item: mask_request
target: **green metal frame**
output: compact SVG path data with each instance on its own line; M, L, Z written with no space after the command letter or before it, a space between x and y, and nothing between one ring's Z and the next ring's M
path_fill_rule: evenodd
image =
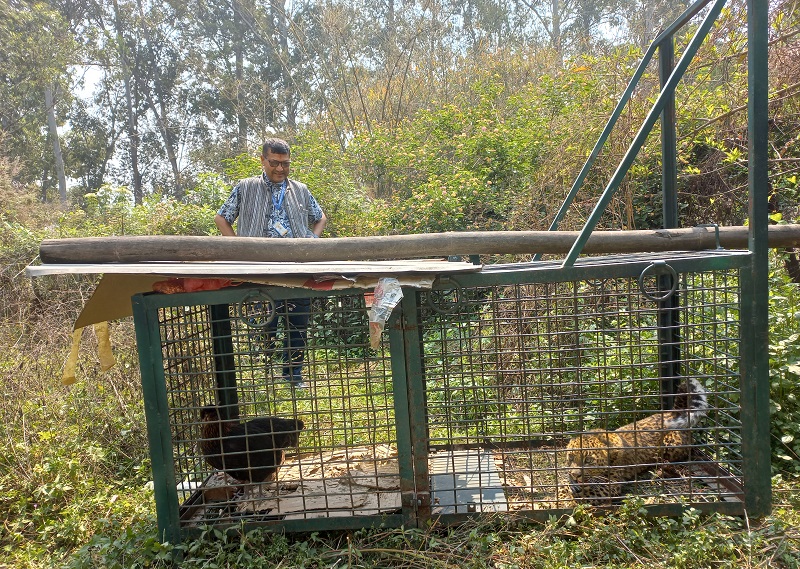
M699 0L685 11L654 40L647 49L588 157L549 227L550 232L556 230L577 195L618 120L656 51L659 50L659 68L662 90L664 97L662 119L662 154L664 161L664 187L665 227L678 227L675 173L676 169L675 116L674 90L664 91L674 68L674 34L709 4L712 0ZM536 254L532 260L537 261L541 259L541 254ZM611 193L615 192L619 182L612 186Z
M437 518L442 523L457 523L482 513L436 514L431 504L430 447L422 325L417 316L425 293L415 289L405 289L403 301L387 325L390 349L402 511L395 514L261 522L247 522L244 526L289 531L315 531L352 529L366 527L420 527ZM230 324L227 306L241 302L252 289L238 288L176 295L142 294L133 297L134 318L139 349L148 433L151 450L156 507L160 534L164 540L174 543L200 530L181 527L171 435L170 414L158 320L161 308L200 305L216 315L210 319L214 343L215 365L230 366L224 355L230 353ZM557 262L547 262L491 266L478 273L468 273L449 278L448 286L465 288L610 279L634 279L660 258L668 258L668 263L678 274L736 270L742 275L741 322L748 322L752 315L751 295L747 295L753 257L748 251L720 251L708 252L630 255L623 258L584 258L566 269ZM770 486L761 484L763 448L769 436L769 427L758 422L758 397L750 397L758 380L750 374L743 374L742 397L743 448L745 485L745 506L740 502L718 502L692 505L700 510L736 515L759 515L769 510ZM216 368L215 385L231 403L236 399L236 370ZM293 289L263 288L273 299L280 300L298 295L327 296L334 294L362 294L360 289L331 292L315 292ZM658 504L647 508L653 515L676 515L682 510L678 504ZM521 516L543 520L561 510L548 509L516 512ZM741 344L742 365L755 363L756 356L745 337ZM751 326L741 326L742 331L750 330Z
M178 543L183 537L200 534L200 529L182 529L175 471L168 399L158 318L159 308L199 305L208 307L212 329L216 386L223 402L236 403L236 375L230 355L232 351L230 318L228 306L242 302L253 289L267 293L274 301L302 297L327 297L332 293L292 288L268 287L236 287L221 290L171 295L157 294L137 294L132 297L133 314L138 348L153 475L154 493L160 538L165 542ZM407 422L409 402L405 395L406 379L402 363L392 361L396 414L398 418L398 461L401 467L404 506L402 514L324 518L304 520L289 520L268 524L244 523L245 529L254 527L273 528L283 531L310 531L358 529L368 527L400 527L415 518L416 503L411 502L413 482L412 465L411 425ZM363 294L363 289L336 291L340 294ZM238 530L238 525L229 529Z
M446 285L461 289L536 283L559 283L569 281L593 281L607 279L635 278L659 258L659 254L635 254L616 258L610 263L610 257L579 259L576 264L564 268L558 261L510 265L489 265L481 273L468 273L446 277ZM416 478L418 493L414 524L423 527L434 519L441 524L456 524L484 515L479 513L432 514L430 506L429 440L423 438L427 425L425 400L414 399L418 401L407 409L411 419L415 468L421 468L424 475ZM753 256L745 251L728 251L718 250L712 253L667 253L668 263L679 274L737 269L744 275L749 275ZM404 298L402 317L404 330L393 329L393 333L403 332L403 346L412 351L405 354L409 393L423 393L425 380L421 350L416 348L420 339L421 323L414 318L422 292L415 291L416 300ZM699 511L732 515L764 515L749 504L770 503L770 488L757 485L753 488L744 485L745 503L731 502L698 503L690 505ZM749 458L754 457L755 447L769 438L769 430L762 427L752 429L746 436L751 437L743 467L745 471L757 469ZM650 516L676 516L682 513L686 506L679 504L656 504L643 507ZM538 521L545 521L570 509L519 510L514 512L515 516ZM750 354L745 359L752 357L752 352L743 340L741 352ZM674 308L669 308L667 317L672 326L677 326L672 316ZM393 347L401 344L400 339L393 339ZM743 384L741 389L751 389L750 384ZM741 399L747 399L749 392L745 391ZM749 298L742 300L743 310ZM747 321L743 312L742 323Z
M629 148L602 194L575 242L564 260L564 265L569 266L575 262L606 209L650 133L656 122L664 111L668 101L672 101L674 106L674 93L676 87L711 28L725 4L725 0L715 0L706 16L675 67L664 84L658 97L633 140ZM671 153L674 158L675 147L664 150Z
M741 404L743 471L745 494L744 513L737 504L717 503L699 507L718 512L764 516L771 508L768 357L767 132L767 53L768 7L767 0L748 0L749 150L750 239L748 252L719 252L704 258L689 254L669 260L676 271L742 269L741 322L749 324L741 327ZM652 256L634 257L623 262L598 264L590 259L577 260L584 246L659 116L662 121L664 227L679 227L676 193L676 169L674 89L722 8L725 0L716 0L673 70L674 32L705 8L712 0L700 0L661 33L650 46L549 229L555 230L582 184L651 58L658 48L662 91L575 243L564 261L489 267L478 273L457 276L459 286L486 286L532 282L557 282L585 279L635 276L652 262ZM177 544L182 536L173 460L168 401L157 317L159 308L190 304L208 305L214 327L216 380L226 402L236 401L236 374L225 354L231 354L228 304L240 302L245 291L237 288L178 295L135 295L132 299L153 472L154 490L161 539ZM432 518L428 470L428 436L425 412L425 382L417 317L419 291L407 290L399 310L389 322L389 330L400 471L402 513L377 516L288 521L269 526L291 531L425 525ZM275 300L303 296L326 296L332 293L266 287ZM664 303L661 323L666 332L678 326L672 316L679 305ZM671 349L678 338L664 335L664 362L677 359ZM651 507L651 513L673 515L681 512L680 504ZM556 510L532 511L529 516L545 519ZM661 369L662 377L678 377L679 369ZM446 521L459 521L471 515L458 514L446 517Z
M171 434L165 377L162 362L162 350L158 328L158 312L150 307L142 295L135 295L132 299L132 305L140 364L146 420L152 467L154 493L160 538L165 542L179 543L181 539L179 520L179 506L173 464Z
M745 340L753 346L742 363L742 390L753 395L742 401L742 415L747 431L744 452L750 459L744 472L745 482L753 489L747 496L746 506L750 515L759 516L769 514L771 507L771 487L769 395L768 282L769 265L768 254L768 68L768 0L748 0L748 125L749 153L748 164L749 212L749 246L753 259L745 290L752 294L743 309L742 320L753 324L746 328L748 336Z
M770 465L769 430L768 290L768 41L768 0L748 0L748 150L749 250L754 258L745 285L746 304L743 308L742 319L753 324L745 329L747 350L743 352L742 373L742 390L754 396L743 399L742 410L753 433L749 436L747 468L748 485L759 487L748 494L750 514L758 516L768 514L771 508ZM664 228L680 227L677 194L677 150L675 122L675 89L724 6L725 0L715 0L678 62L674 66L674 35L713 0L699 0L685 11L651 43L549 228L555 231L571 205L656 50L659 50L659 72L661 92L562 264L565 269L574 264L659 117L661 121L663 221ZM678 343L671 333L677 325L673 318L680 299L674 297L664 307L664 362L679 360L672 348ZM661 372L667 377L677 377L680 370L664 365ZM532 260L539 261L542 255L536 254Z

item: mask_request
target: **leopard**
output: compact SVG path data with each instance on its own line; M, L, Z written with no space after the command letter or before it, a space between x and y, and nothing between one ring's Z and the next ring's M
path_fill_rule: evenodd
M570 490L576 502L600 506L611 505L621 500L626 484L636 479L639 474L667 463L687 461L692 443L692 429L708 413L709 405L706 389L695 379L689 379L682 382L676 390L673 409L657 412L612 431L592 430L573 437L566 446L566 456Z

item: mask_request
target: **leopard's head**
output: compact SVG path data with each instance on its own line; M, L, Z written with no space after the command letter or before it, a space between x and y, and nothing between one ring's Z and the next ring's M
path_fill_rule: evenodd
M608 438L606 433L599 431L580 435L570 440L566 448L567 452L567 461L570 489L575 499L582 500L594 505L606 505L621 494L621 488L619 483L610 477L614 472L610 467L614 458L609 453L615 452L609 446Z
M587 483L593 481L608 481L609 466L614 463L609 453L614 451L609 446L607 433L601 431L585 433L571 439L566 447L568 472L571 480L577 483Z

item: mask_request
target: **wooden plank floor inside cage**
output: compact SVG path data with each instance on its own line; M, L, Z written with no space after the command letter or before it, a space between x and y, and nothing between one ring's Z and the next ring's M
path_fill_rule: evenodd
M248 520L253 521L283 520L375 515L399 512L401 508L399 470L396 450L390 445L377 445L290 457L280 470L277 481L243 487L221 472L216 472L194 491L182 507L184 524L197 525L210 522ZM563 455L563 449L545 447L536 449L479 449L438 451L429 456L432 514L439 515L517 510L563 509L575 507L578 503L571 495L567 470L557 462ZM683 464L665 464L654 468L625 485L625 496L639 496L648 504L678 503L687 500L695 502L741 501L743 493L738 481L711 461L701 460Z
M400 511L400 482L396 451L391 445L377 445L368 447L346 448L336 451L312 454L302 454L288 459L280 469L276 481L236 488L236 482L223 473L215 472L184 505L184 523L205 523L224 505L224 518L253 520L280 519L284 520L385 514Z

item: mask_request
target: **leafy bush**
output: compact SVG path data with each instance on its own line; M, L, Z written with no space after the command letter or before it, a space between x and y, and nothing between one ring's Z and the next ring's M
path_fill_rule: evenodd
M800 378L800 284L791 282L785 272L774 263L770 276L769 318L770 340L769 356L771 407L771 424L773 465L777 472L794 475L800 474L800 402L796 387ZM779 256L775 255L774 261L779 261Z

